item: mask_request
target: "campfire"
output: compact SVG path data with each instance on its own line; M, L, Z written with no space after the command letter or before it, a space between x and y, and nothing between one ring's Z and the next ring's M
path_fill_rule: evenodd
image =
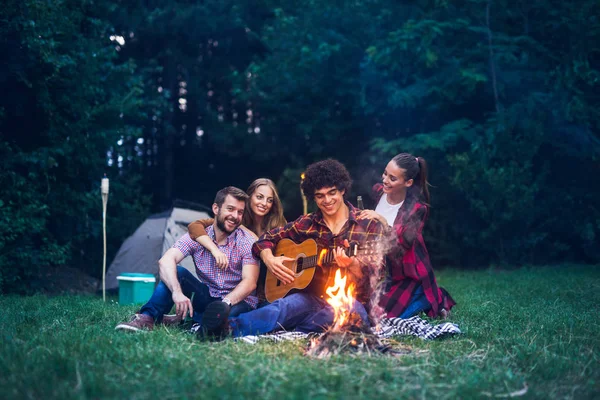
M329 297L327 301L334 309L334 321L330 329L318 338L312 339L305 352L307 356L318 358L326 358L336 354L347 352L358 353L386 353L395 355L407 353L407 349L399 350L393 350L390 345L383 342L364 324L359 314L353 310L355 287L354 282L347 285L348 275L343 276L338 268L335 274L334 284L325 290Z
M332 328L333 331L337 331L342 330L343 326L349 321L352 313L352 307L354 300L354 294L355 286L352 282L348 287L347 292L345 292L347 277L347 275L342 278L340 270L336 270L334 286L328 287L325 292L329 295L328 303L334 308L334 324Z

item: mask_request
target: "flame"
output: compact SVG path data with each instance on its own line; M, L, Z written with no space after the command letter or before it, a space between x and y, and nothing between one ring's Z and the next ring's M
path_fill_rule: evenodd
M320 266L322 266L322 263L323 259L327 253L327 249L322 249L318 257L317 265Z
M305 173L301 173L300 178L301 176L301 180L304 180L305 178Z
M347 275L342 278L340 270L336 270L334 285L327 288L326 293L331 297L326 301L334 308L334 320L333 329L342 327L349 317L351 312L354 301L354 296L355 285L351 283L346 292L346 287Z

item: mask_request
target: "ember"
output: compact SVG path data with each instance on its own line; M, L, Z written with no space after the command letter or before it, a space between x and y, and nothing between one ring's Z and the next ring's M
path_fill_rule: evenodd
M305 353L308 357L325 358L345 352L366 353L384 353L396 355L409 353L411 349L405 348L398 350L383 342L376 336L372 334L368 326L364 324L360 316L353 310L355 285L351 282L346 291L347 276L342 277L339 268L336 272L333 286L327 288L326 293L331 297L327 300L334 310L334 321L332 327L319 338L312 339Z

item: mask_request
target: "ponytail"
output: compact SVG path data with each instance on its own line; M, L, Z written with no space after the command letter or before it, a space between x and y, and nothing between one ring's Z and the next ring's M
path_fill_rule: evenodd
M419 168L419 172L415 178L417 180L417 184L420 188L421 194L422 194L426 204L429 205L430 203L430 195L428 187L430 183L427 181L428 175L428 169L427 164L424 158L420 157L416 157L417 163Z
M406 171L404 178L407 180L413 179L413 187L418 193L417 197L421 198L428 206L430 202L429 183L427 180L428 176L428 167L425 159L421 157L416 157L408 153L400 153L392 159L398 167Z

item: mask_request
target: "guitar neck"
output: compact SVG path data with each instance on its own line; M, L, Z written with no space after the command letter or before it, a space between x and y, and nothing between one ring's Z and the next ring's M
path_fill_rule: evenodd
M298 264L298 271L316 267L319 266L324 266L332 263L335 258L334 254L334 250L328 248L325 255L321 257L317 255L305 257L303 258L301 263ZM345 253L349 256L354 256L357 254L358 246L353 244L350 248L345 249ZM323 251L320 249L319 254Z

